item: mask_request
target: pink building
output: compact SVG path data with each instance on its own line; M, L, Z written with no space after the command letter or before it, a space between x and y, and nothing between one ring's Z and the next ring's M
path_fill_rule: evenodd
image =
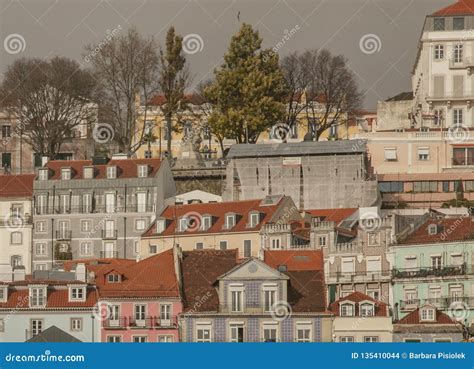
M88 265L89 272L93 273L100 297L98 318L101 322L101 342L179 342L178 322L177 315L182 312L182 306L180 294L180 281L175 250L172 249L141 261L135 262L130 260L112 259L100 260L95 263Z

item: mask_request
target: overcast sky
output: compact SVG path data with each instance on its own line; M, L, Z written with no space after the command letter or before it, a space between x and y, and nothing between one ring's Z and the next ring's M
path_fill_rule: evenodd
M83 45L91 43L98 43L106 38L107 32L121 33L134 24L140 32L154 37L161 43L169 26L173 25L182 36L189 35L187 39L188 56L194 84L211 77L214 67L220 64L231 37L239 29L239 21L250 23L258 29L266 47L273 47L284 38L286 31L292 34L279 48L278 53L283 56L293 51L324 47L335 53L345 55L358 79L360 87L365 93L364 107L375 108L378 101L411 89L410 79L418 42L425 15L456 1L453 0L207 0L0 0L0 35L2 43L0 50L0 73L4 72L7 66L19 57L48 57L59 55L71 57L87 66L83 53Z

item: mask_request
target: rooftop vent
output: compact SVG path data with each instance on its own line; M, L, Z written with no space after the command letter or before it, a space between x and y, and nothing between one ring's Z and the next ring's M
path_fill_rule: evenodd
M278 265L277 270L280 272L287 272L288 268L287 269L287 265Z

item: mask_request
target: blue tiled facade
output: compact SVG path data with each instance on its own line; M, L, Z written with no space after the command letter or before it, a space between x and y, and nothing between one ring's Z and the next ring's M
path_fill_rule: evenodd
M258 342L260 334L258 333L260 332L259 327L259 319L257 318L249 318L248 321L248 325L247 334L248 342Z
M191 342L193 341L193 320L192 318L188 318L187 320L186 329L186 341Z
M321 318L315 318L314 325L314 341L319 342L323 341L322 340L322 323Z
M214 323L215 321L214 330L214 341L217 342L225 342L226 340L226 319L222 317L216 317Z
M252 308L257 308L261 305L260 299L261 283L255 282L247 282L246 284L245 282L246 300L246 306Z
M291 317L281 321L281 340L284 342L293 342L294 321Z

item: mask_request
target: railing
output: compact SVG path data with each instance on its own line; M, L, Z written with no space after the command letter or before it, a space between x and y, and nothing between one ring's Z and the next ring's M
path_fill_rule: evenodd
M377 281L383 279L389 279L392 274L390 270L384 271L370 272L366 271L356 272L351 273L345 272L329 272L328 277L337 281L345 282L350 281Z
M11 214L9 217L1 218L0 221L0 225L3 225L15 227L20 227L21 225L32 224L32 216L29 214L18 214L20 215L15 214Z
M432 305L438 308L443 310L451 308L453 304L457 303L462 304L474 309L474 297L468 296L451 296L447 297L429 298L422 299L400 300L400 310L413 310L423 305L428 304Z
M154 323L155 327L162 328L176 328L178 325L178 321L177 316L170 316L170 318L168 319L164 319L160 317L154 317Z
M154 327L153 317L149 316L148 316L143 319L137 319L134 317L129 317L129 327L134 328L139 328L150 329Z
M112 319L107 319L103 321L103 328L110 329L123 329L127 328L128 324L128 321L126 317L118 317L120 318Z
M273 311L271 307L269 311L265 306L258 305L260 306L243 306L241 310L240 311L236 311L232 310L232 306L229 304L220 304L220 310L219 310L221 313L236 314L236 315L241 314L258 314L269 315L275 312L276 309L278 309L278 306L274 306ZM283 304L282 304L283 307L287 305Z
M431 276L441 277L446 276L456 276L461 275L472 274L472 267L468 267L466 263L461 264L463 265L453 266L427 267L425 268L410 268L400 269L394 268L392 271L392 278L421 278Z
M121 212L131 213L140 212L138 213L151 212L155 211L153 205L136 205L118 206L112 207L103 205L87 206L77 206L62 208L58 206L54 207L50 206L35 206L35 214L38 215L65 214L82 214L105 213L123 213Z
M115 240L117 239L118 231L115 229L103 229L102 232L102 239L107 240Z
M59 240L71 240L72 236L72 231L70 230L56 230L56 239Z
M100 254L100 258L118 258L118 251L101 251Z
M55 256L55 260L63 261L64 260L73 260L73 255L71 251L66 251L68 252L56 252Z
M144 329L155 329L168 328L170 329L178 327L178 321L177 316L173 315L168 319L162 319L161 317L151 316L147 316L143 319L137 319L134 317L119 317L115 319L107 319L103 321L103 328L110 329L125 329L129 328Z

